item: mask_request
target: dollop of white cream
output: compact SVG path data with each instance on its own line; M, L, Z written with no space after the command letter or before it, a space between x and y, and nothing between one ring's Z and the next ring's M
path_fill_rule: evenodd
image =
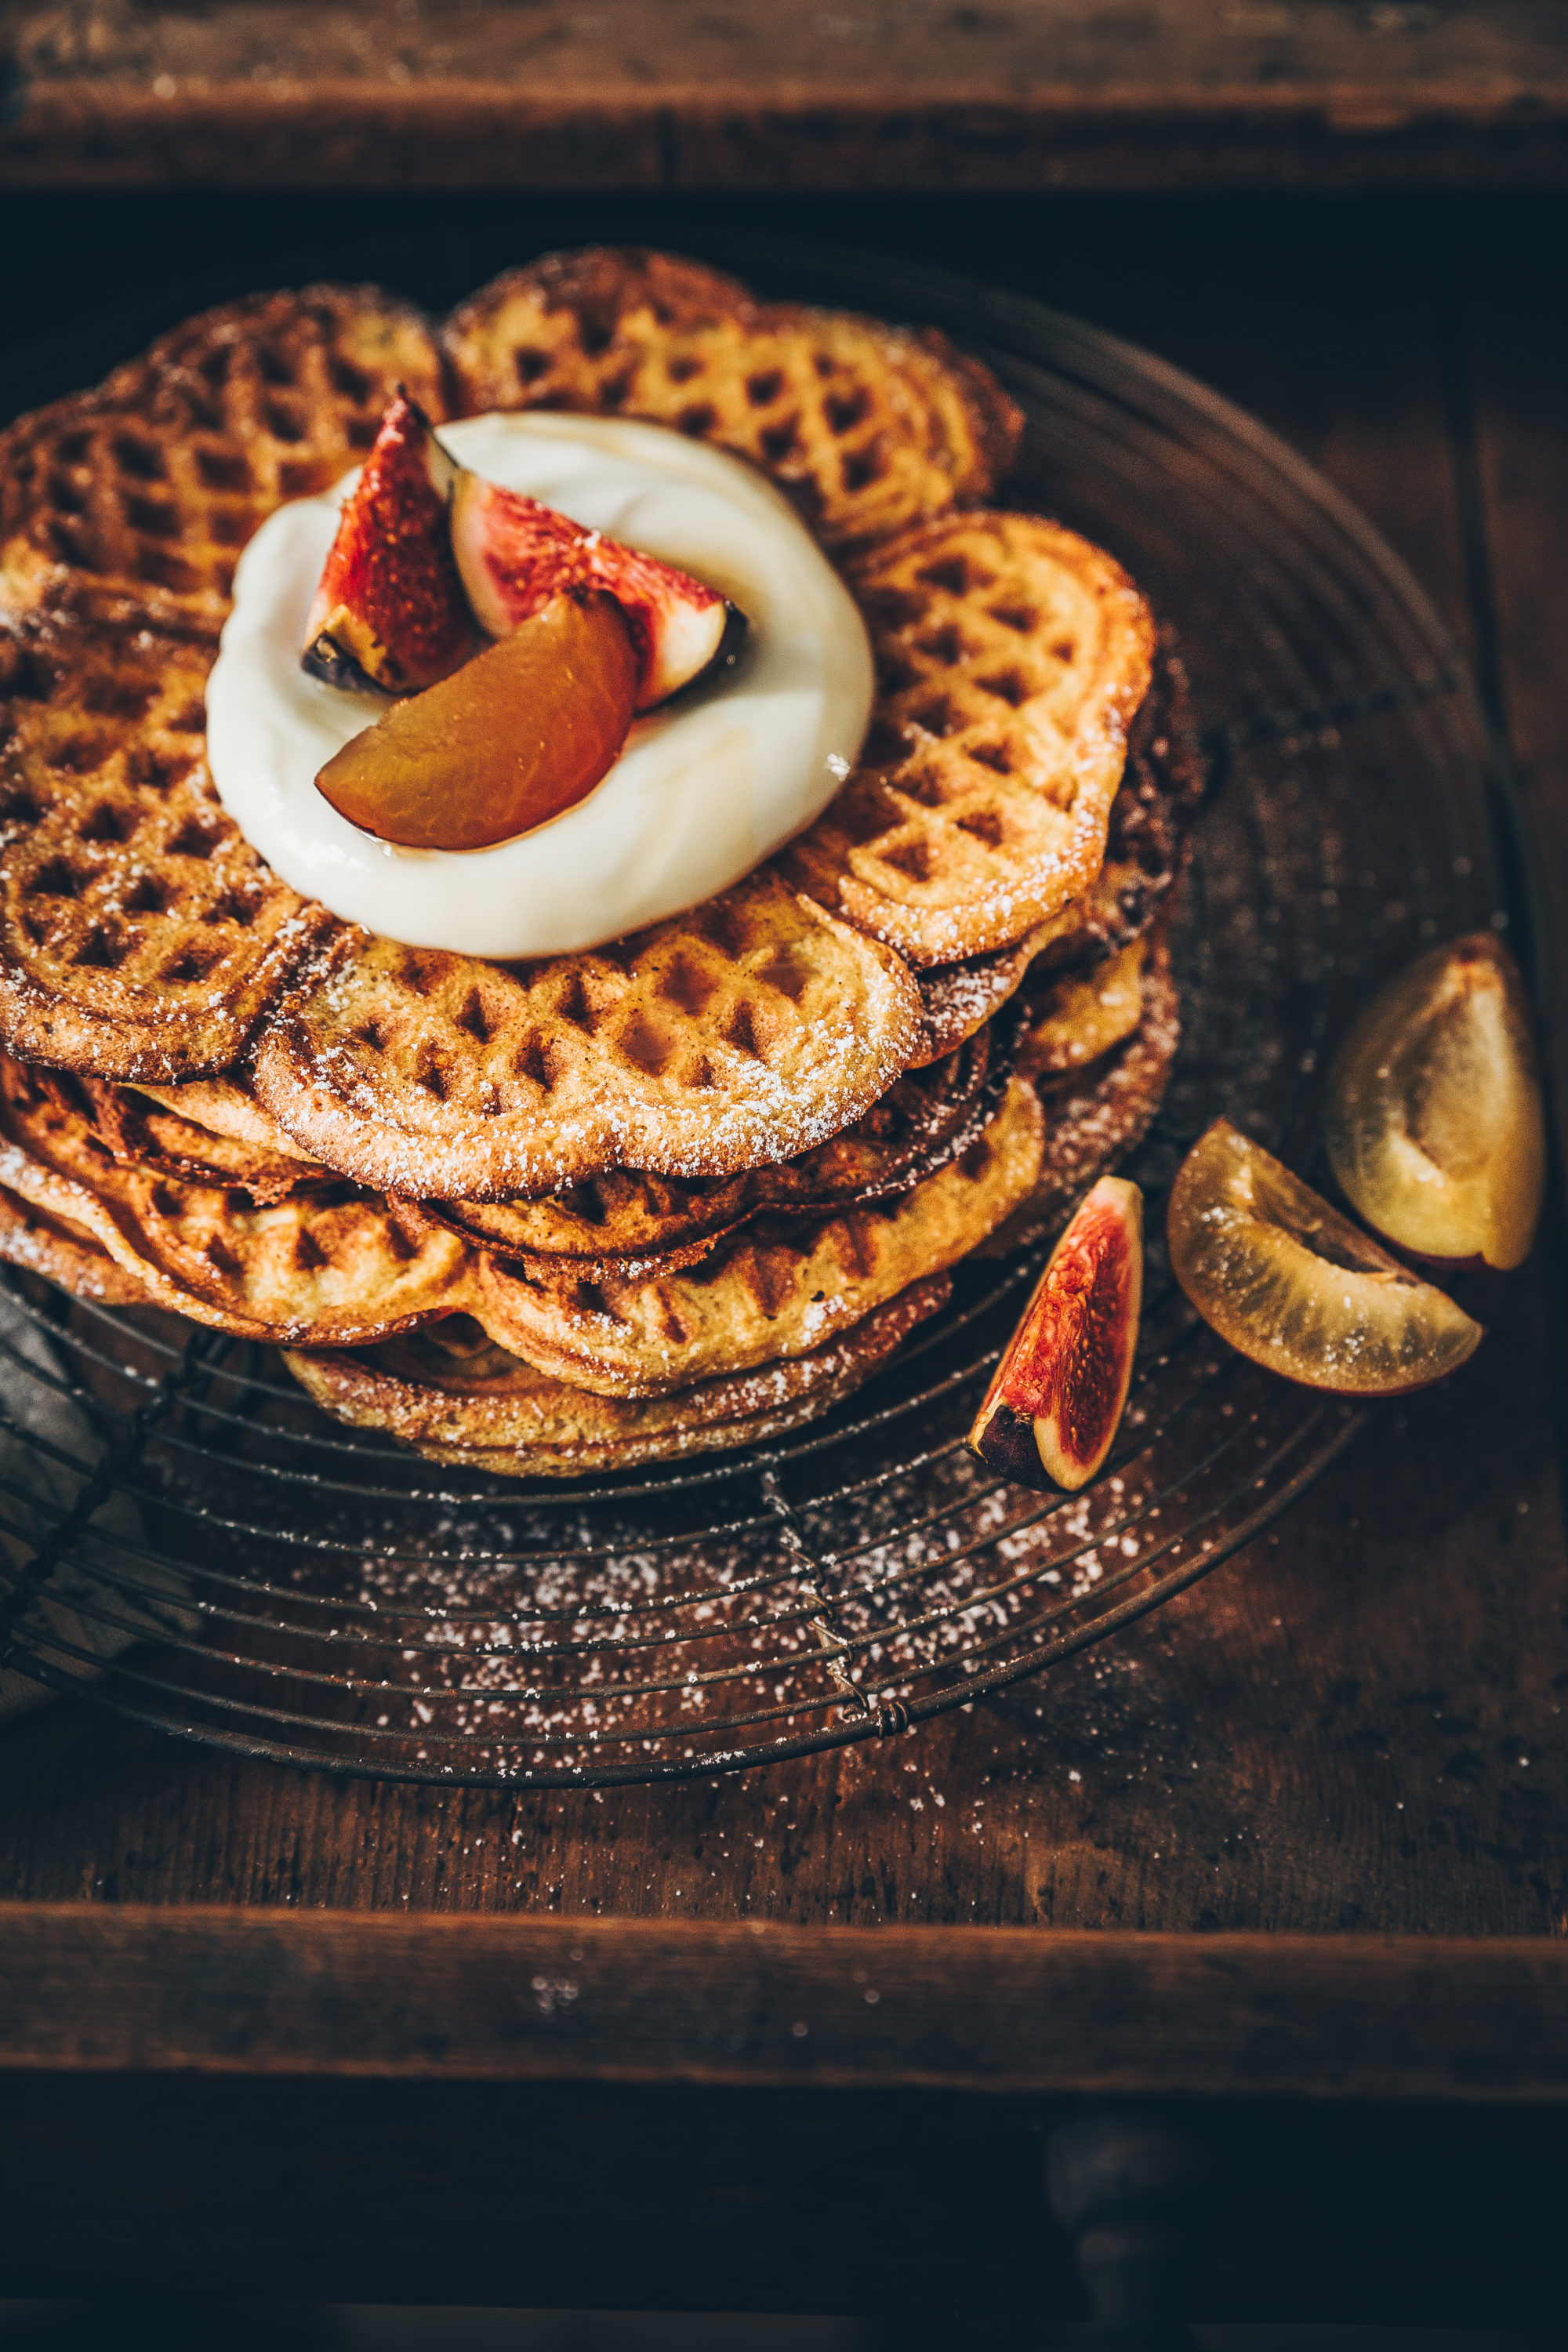
M246 837L286 883L345 919L406 943L508 960L583 950L702 901L742 877L818 814L857 760L870 715L874 667L864 625L849 593L780 493L740 460L655 425L548 413L493 414L438 428L452 454L478 473L690 572L732 599L751 623L737 665L637 722L617 761L588 798L544 825L496 847L463 853L400 850L363 834L331 808L313 782L324 762L388 707L381 698L343 693L305 674L299 663L307 612L355 473L324 495L288 503L268 519L245 551L206 699L209 762L220 798Z

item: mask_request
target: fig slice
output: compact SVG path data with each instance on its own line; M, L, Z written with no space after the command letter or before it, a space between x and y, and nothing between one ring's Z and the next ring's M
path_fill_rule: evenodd
M1516 962L1493 932L1480 930L1422 956L1384 988L1353 1023L1331 1067L1325 1119L1327 1150L1336 1180L1353 1207L1374 1230L1399 1248L1426 1259L1512 1269L1528 1256L1544 1190L1546 1151L1543 1105L1524 984Z
M333 686L362 690L368 685L395 694L416 693L447 677L468 659L479 641L451 549L448 508L458 468L439 443L423 412L400 389L389 406L354 490L345 503L309 614L301 659L304 668Z
M1222 1118L1215 1121L1187 1156L1172 1189L1167 1230L1172 1268L1187 1297L1207 1323L1238 1352L1302 1384L1345 1394L1384 1395L1415 1391L1458 1368L1479 1344L1483 1329L1441 1290L1415 1276L1258 1145Z
M519 628L427 691L397 704L343 747L319 772L316 787L349 822L384 840L411 848L463 851L489 846L537 827L584 798L607 772L624 744L632 719L638 661L618 604L599 591L559 595Z
M1139 1187L1127 1180L1107 1177L1093 1185L1062 1234L999 1363L966 1443L981 1460L1014 1482L1037 1491L1080 1489L1095 1476L1109 1453L1125 1407L1139 1329L1142 1279L1142 1202Z
M692 682L727 652L732 659L745 620L722 595L682 571L584 527L540 502L463 470L453 495L451 533L457 565L472 610L488 635L501 637L564 590L581 584L606 591L621 604L640 661L636 709L646 711Z

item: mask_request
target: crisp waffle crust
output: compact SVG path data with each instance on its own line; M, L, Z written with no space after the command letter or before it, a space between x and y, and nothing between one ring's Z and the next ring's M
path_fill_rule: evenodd
M18 420L0 435L0 599L10 604L48 601L60 570L117 591L151 616L217 628L226 612L237 554L266 516L284 501L326 489L370 449L385 405L399 383L437 419L446 415L441 363L433 334L417 311L373 288L318 287L250 298L192 318L111 375L97 392L72 396Z
M759 1214L805 1215L850 1202L897 1196L954 1159L974 1142L997 1107L1009 1073L1010 1042L989 1029L931 1070L907 1073L856 1123L798 1159L727 1178L666 1179L632 1171L605 1171L552 1198L490 1203L469 1202L438 1204L429 1213L537 1281L647 1280L700 1261L730 1234Z
M72 1101L69 1090L14 1062L0 1063L0 1181L14 1196L77 1237L90 1237L151 1302L241 1336L275 1340L310 1339L319 1344L356 1344L454 1312L465 1303L471 1277L471 1255L458 1236L439 1230L406 1236L382 1200L342 1184L259 1204L227 1184L175 1180L147 1165L120 1161L99 1132L87 1105Z
M1092 886L1104 858L1110 811L1126 763L1128 729L1150 687L1156 633L1143 599L1113 559L1074 533L1035 515L983 512L948 515L870 552L849 575L872 630L881 689L858 772L785 857L801 886L922 968L980 955L1017 943Z
M418 1197L483 1200L546 1192L600 1169L626 1165L676 1177L728 1174L804 1152L861 1116L909 1063L921 1019L918 988L900 958L830 917L765 869L700 908L596 952L513 969L346 934L332 971L304 987L264 1031L255 1052L255 1087L261 1103L310 1154L358 1181Z
M480 1260L475 1313L492 1339L541 1369L579 1386L609 1395L654 1396L726 1372L808 1352L919 1279L950 1267L984 1240L1034 1189L1042 1160L1043 1123L1037 1099L1026 1083L1015 1080L997 1115L969 1151L895 1202L848 1209L803 1230L761 1219L691 1270L634 1284L605 1280L568 1289L532 1282L488 1256Z
M987 499L1014 459L1023 418L992 376L935 333L913 334L851 315L756 301L739 282L693 263L637 250L595 249L557 256L505 274L455 311L443 338L461 414L540 406L652 419L746 456L792 494L819 537L835 547L880 539L954 503Z
M219 807L205 769L203 695L210 645L120 621L59 613L26 618L0 635L0 723L9 739L0 781L0 1043L26 1058L120 1077L167 1078L230 1063L329 917L277 881Z
M647 1400L600 1396L552 1378L489 1342L453 1349L444 1330L349 1354L290 1351L284 1360L315 1402L351 1425L384 1430L428 1458L509 1475L564 1476L619 1469L771 1440L823 1413L868 1379L948 1297L947 1277L915 1284L847 1333L811 1353L744 1373L721 1375L670 1395Z

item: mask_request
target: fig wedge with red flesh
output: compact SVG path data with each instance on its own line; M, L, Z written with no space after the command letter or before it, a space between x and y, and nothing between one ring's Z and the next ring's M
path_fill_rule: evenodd
M426 692L397 704L342 748L316 776L317 788L348 821L383 840L413 848L465 851L489 846L533 829L587 796L617 758L630 726L638 662L619 606L600 591L560 595L522 625Z
M722 595L685 572L582 526L531 498L502 488L466 470L459 474L453 496L451 530L457 565L472 610L488 635L503 636L567 587L584 585L606 591L622 605L640 661L636 709L648 710L701 676L726 650L732 653L745 621Z
M1483 1329L1439 1289L1414 1275L1268 1153L1222 1118L1211 1126L1188 1155L1172 1189L1167 1228L1171 1264L1183 1290L1203 1318L1239 1352L1300 1383L1343 1394L1393 1395L1422 1387L1459 1367L1479 1344Z
M395 694L417 693L452 675L479 644L451 549L448 506L458 468L440 445L422 411L400 391L388 408L355 489L345 503L307 622L302 666L331 685L363 690L368 685Z
M1095 1476L1110 1451L1126 1403L1141 1316L1143 1253L1142 1194L1135 1183L1104 1177L1088 1193L1061 1237L999 1364L967 1442L980 1459L1016 1484L1042 1492L1056 1487L1076 1492Z
M1331 1066L1325 1121L1327 1150L1336 1180L1356 1211L1394 1246L1435 1262L1480 1262L1502 1271L1517 1267L1529 1254L1543 1197L1546 1156L1543 1104L1524 982L1513 959L1494 933L1483 930L1426 954L1393 981L1357 1018Z

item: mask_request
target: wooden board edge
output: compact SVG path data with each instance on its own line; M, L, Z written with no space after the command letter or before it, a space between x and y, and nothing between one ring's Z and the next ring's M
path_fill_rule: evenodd
M999 2093L1568 2102L1568 1945L1555 1940L1146 1935L997 1928L805 1929L774 1925L93 1906L0 1905L0 2070L226 2073L956 2089Z
M0 137L0 187L48 189L181 185L390 188L892 190L943 185L956 191L1230 187L1568 184L1568 83L1515 92L1434 85L1395 89L1310 86L1010 90L1000 83L934 93L898 87L688 87L654 81L639 93L452 79L381 88L345 79L190 88L161 99L142 79L112 76L40 81L18 92Z

